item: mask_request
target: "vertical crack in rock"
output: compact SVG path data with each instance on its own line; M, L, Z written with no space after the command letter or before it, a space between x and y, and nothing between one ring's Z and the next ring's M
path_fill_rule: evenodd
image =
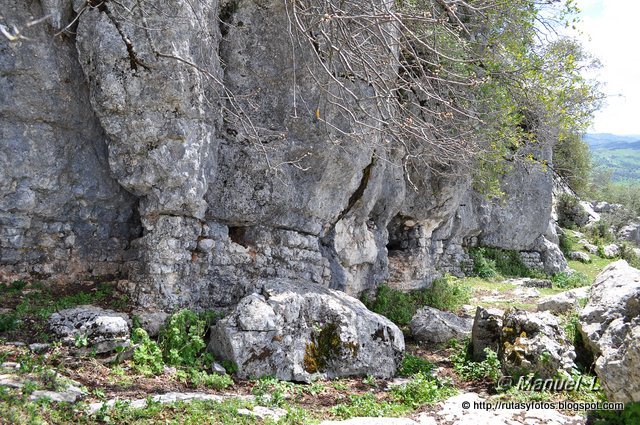
M372 170L376 163L376 154L374 150L371 161L363 170L361 179L359 185L349 198L346 208L341 211L334 223L334 228L336 223L343 219L353 208L358 201L362 198L367 187L370 179Z

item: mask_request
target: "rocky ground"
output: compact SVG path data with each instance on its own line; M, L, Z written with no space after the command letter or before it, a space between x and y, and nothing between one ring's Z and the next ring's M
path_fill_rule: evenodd
M383 318L367 318L359 303L344 297L338 305L319 310L308 298L311 289L297 292L272 283L258 298L245 301L245 311L211 313L202 326L204 341L215 340L220 347L227 337L231 357L238 346L248 359L237 360L241 368L198 354L190 364L186 351L202 352L205 343L196 338L182 341L175 362L170 360L171 353L155 353L153 346L163 348L171 334L164 330L157 345L146 333L129 332L141 324L154 336L149 317L131 310L129 299L118 290L118 282L92 280L59 289L33 282L14 282L1 288L0 420L9 423L221 423L465 424L544 424L625 423L618 412L595 411L596 403L607 400L593 369L584 367L583 353L574 349L579 320L584 321L584 331L603 354L595 368L609 378L605 389L623 397L635 397L633 385L619 386L621 371L605 360L607 356L631 369L635 363L633 348L626 351L607 341L633 337L633 330L618 327L615 320L625 314L633 319L633 313L616 307L618 300L637 297L637 282L616 291L617 299L604 302L602 295L590 295L588 283L599 274L593 290L606 295L611 281L624 282L635 272L624 263L605 268L612 260L591 253L590 261L571 260L570 266L581 271L582 278L555 277L474 277L453 280L456 286L471 289L470 296L452 313L425 306L399 327L407 334L404 358L395 374L385 371L402 345L385 352L384 344L365 353L338 347L354 358L350 364L333 356L331 361L349 366L335 367L322 377L308 373L309 349L299 352L305 361L304 373L296 375L296 361L272 363L279 345L272 341L301 332L301 323L285 322L291 305L304 305L302 316L353 315L364 322L353 329L337 326L338 341L346 340L345 333L368 345L366 326L387 327L384 337L397 342L392 323ZM524 366L541 377L551 378L564 369L566 379L588 382L579 389L538 390L504 379ZM364 377L356 377L359 362L372 363L371 352L379 358L381 370ZM293 383L269 377L254 379L260 368L275 371L270 374L307 383ZM333 336L322 329L316 333L316 361L322 360L320 339ZM273 328L286 328L288 333L265 340L263 334ZM330 306L336 302L328 291L322 304ZM260 346L265 359L256 359L255 349ZM594 311L606 318L593 324ZM294 338L286 352L296 353ZM584 253L590 247L582 245L573 247ZM493 355L483 348L497 348ZM581 234L569 234L577 242ZM177 320L166 327L181 326ZM496 341L508 348L499 350Z

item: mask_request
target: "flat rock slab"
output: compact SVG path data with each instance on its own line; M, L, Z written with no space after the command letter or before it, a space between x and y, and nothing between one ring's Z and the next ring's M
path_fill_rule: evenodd
M130 320L127 314L104 309L89 305L83 305L73 308L62 310L52 314L48 324L50 329L63 343L72 347L77 347L79 351L84 352L107 353L113 351L118 347L126 347L130 345L130 333L129 328Z
M150 397L142 399L113 399L103 402L92 403L87 406L86 411L89 415L93 415L103 408L110 408L114 407L116 403L127 403L130 408L141 409L146 407L149 401L153 403L168 404L178 402L204 401L221 402L228 399L253 400L254 396L228 395L220 395L197 392L184 393L176 392L170 392L164 394L154 395Z

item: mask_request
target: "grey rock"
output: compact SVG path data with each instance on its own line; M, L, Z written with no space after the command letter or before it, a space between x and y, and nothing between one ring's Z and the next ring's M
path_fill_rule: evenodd
M616 211L621 209L624 207L620 204L613 204L603 201L600 201L596 202L590 203L594 211L598 213L607 213Z
M56 337L60 338L64 344L77 348L79 352L84 353L91 351L98 353L106 353L114 351L118 347L126 347L130 345L129 318L127 314L112 311L89 305L84 305L52 313L48 323L49 328ZM78 338L86 338L87 347L77 347Z
M145 330L150 337L154 337L157 336L164 325L169 316L169 314L162 311L150 311L134 310L132 313L133 316L137 317L141 328Z
M553 378L560 369L570 373L575 366L574 361L576 356L573 346L567 338L563 329L555 317L548 312L532 313L523 310L512 308L506 312L503 318L503 325L501 337L501 345L498 354L504 373L510 376L518 376L522 374L533 373L544 379Z
M569 258L572 260L576 260L581 262L584 263L590 263L591 259L588 254L583 252L578 251L574 251L569 254Z
M277 421L281 418L287 415L287 410L281 408L275 407L271 408L262 406L254 406L251 410L247 409L238 409L237 414L245 416L250 416L255 417L261 419L272 419L273 421Z
M622 259L607 266L598 276L593 284L587 304L580 314L579 328L586 346L596 358L595 369L605 393L610 401L627 402L640 400L640 355L640 348L638 344L640 335L640 271L630 266Z
M520 286L528 288L552 288L552 281L547 279L522 278L518 278L516 279L507 279L504 283L509 283L516 286Z
M249 377L272 376L284 380L308 382L319 376L331 378L340 376L369 375L387 378L393 376L404 349L404 338L399 329L387 319L369 311L361 302L343 293L327 289L313 284L292 282L283 280L263 282L261 292L247 296L240 302L235 311L212 327L211 339L208 348L219 358L233 361L238 367L238 377Z
M598 252L598 248L597 246L587 242L586 241L583 245L586 251L587 251L591 254L597 254Z
M227 373L226 369L220 364L214 361L211 368L213 373L220 375L226 375Z
M631 242L640 247L640 223L630 223L627 225L622 227L618 232L618 239Z
M620 247L616 244L609 244L603 247L603 251L605 258L613 258L617 257L620 253Z
M48 399L52 401L57 402L75 403L79 398L77 394L73 392L61 392L45 390L36 390L29 396L29 400L34 401L44 399Z
M416 312L409 325L413 338L420 342L431 344L441 344L453 339L460 340L470 336L473 320L459 317L455 314L449 312L445 312L431 307L425 306Z
M534 406L528 406L517 409L477 409L472 406L479 406L492 400L477 393L462 393L437 404L432 411L420 413L415 419L420 425L451 424L470 425L481 424L516 425L520 424L529 425L539 424L570 425L583 425L587 424L587 418L579 414L571 416L564 412L546 408L542 404L539 409ZM467 402L470 408L460 408Z
M166 404L179 402L204 401L219 403L229 399L235 399L249 401L254 399L254 396L229 395L222 395L194 392L188 392L184 393L176 392L169 392L164 394L154 395L150 397L142 399L124 400L120 398L116 399L111 399L105 402L98 402L89 404L85 410L89 415L93 415L104 408L113 408L119 402L127 402L129 407L135 409L142 409L146 407L149 400L155 403Z
M474 360L479 361L486 359L485 349L489 348L497 353L500 347L504 311L497 309L486 309L482 307L477 307L472 329L472 333L471 340Z
M51 345L46 343L33 343L29 345L29 349L33 352L38 353L42 353L47 351L50 349Z
M554 295L546 297L540 300L537 305L537 311L548 311L554 314L564 314L568 312L577 310L579 307L579 300L588 298L588 288L578 288L567 291Z

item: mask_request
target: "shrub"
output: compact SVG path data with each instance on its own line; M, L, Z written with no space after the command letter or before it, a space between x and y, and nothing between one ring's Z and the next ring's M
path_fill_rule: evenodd
M139 345L134 349L133 358L134 368L139 372L145 375L157 375L163 372L164 368L164 363L161 349L156 342L150 339L146 331L141 328L134 329L133 341Z
M456 350L451 357L455 370L463 379L472 381L487 380L494 384L497 383L501 375L501 366L496 352L489 348L485 348L486 359L480 362L474 362L471 358L471 345L470 341L463 343L454 341L453 346Z
M566 233L561 233L559 236L559 247L565 256L569 256L571 252L575 251L575 244L573 238L569 237Z
M523 264L519 252L515 251L489 247L475 247L469 249L469 254L474 262L474 272L477 276L485 278L501 275L505 277L528 277L535 278L546 277L544 273L540 271L530 269Z
M456 394L457 390L449 384L429 375L420 372L412 376L412 380L402 385L394 386L391 391L394 399L405 406L414 409L423 405L436 402L447 398Z
M579 199L574 196L567 194L563 194L559 197L557 206L558 212L558 225L564 228L573 229L585 226L589 220L589 216L585 209L580 204Z
M158 342L162 350L163 356L167 364L178 366L201 366L203 362L213 361L209 354L203 353L206 346L204 339L206 332L206 321L199 318L197 314L187 309L183 309L171 316L168 320L166 325L162 330L159 336Z
M424 306L430 306L441 310L454 311L469 300L471 292L469 286L460 284L454 277L447 276L436 280L429 287L404 293L400 291L393 289L386 285L380 285L373 301L364 295L363 301L369 309L386 317L399 326L407 326L418 309Z
M571 273L562 272L554 275L552 279L553 286L558 288L565 289L569 289L581 287L590 285L589 278L583 273L579 272L575 272Z

